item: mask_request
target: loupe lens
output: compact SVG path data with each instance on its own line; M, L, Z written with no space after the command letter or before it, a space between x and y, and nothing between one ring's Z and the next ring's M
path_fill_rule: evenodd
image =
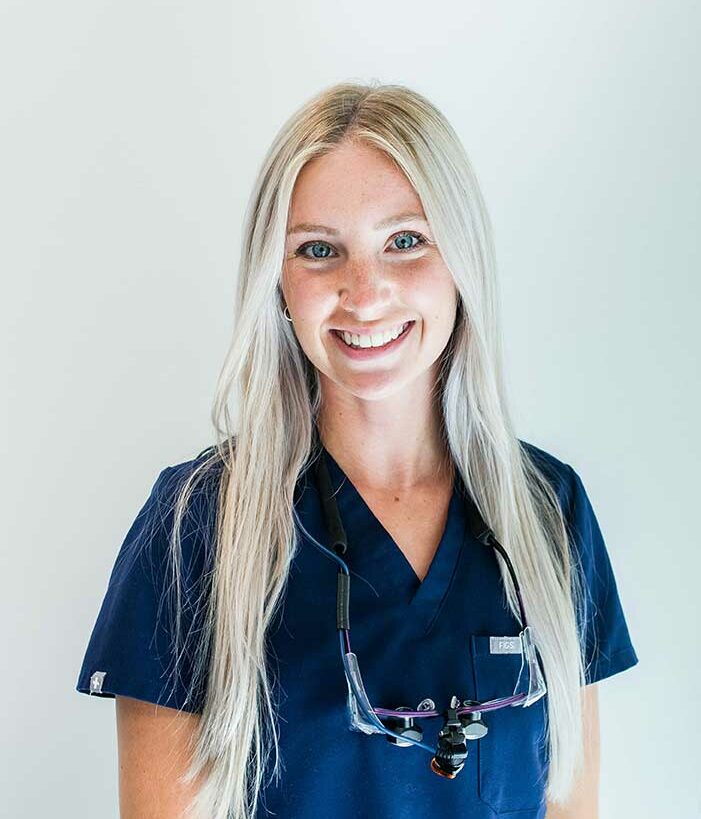
M512 706L525 707L529 706L544 696L547 690L533 640L531 627L527 626L520 634L521 646L521 665L513 695L526 694L525 700Z
M381 722L374 713L364 688L357 661L356 655L351 652L346 652L343 659L348 691L348 712L351 730L359 731L366 734L385 733Z

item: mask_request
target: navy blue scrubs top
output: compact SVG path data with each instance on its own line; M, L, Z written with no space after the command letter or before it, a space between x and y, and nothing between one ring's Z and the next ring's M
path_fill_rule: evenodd
M268 781L258 815L290 819L365 819L371 816L392 819L419 819L443 815L480 819L517 812L519 819L543 819L548 763L544 736L546 696L532 705L482 713L489 732L483 739L469 742L464 769L451 781L430 771L431 755L422 748L394 746L385 736L351 731L336 621L337 564L303 535L282 604L268 636L279 722L282 779ZM344 558L351 572L350 639L372 707L415 707L428 696L442 712L452 698L483 700L512 695L522 655L490 652L490 636L517 635L521 628L507 608L495 550L474 540L466 526L463 480L457 476L444 533L425 579L421 582L405 557L329 453L324 451L349 546ZM172 678L173 647L168 617L157 618L169 580L165 561L170 503L175 488L197 462L198 458L164 469L122 543L80 672L76 690L107 698L118 694L195 712L202 711L203 692L187 701L188 662L178 681ZM569 465L531 444L522 442L555 486L584 571L587 613L580 631L586 646L587 683L594 683L634 666L639 661L630 637L605 542L580 477ZM183 534L184 627L196 640L212 559L216 483L213 479L196 491ZM295 508L305 530L325 546L329 543L313 469L301 474L295 493ZM424 742L435 749L442 718L420 720Z

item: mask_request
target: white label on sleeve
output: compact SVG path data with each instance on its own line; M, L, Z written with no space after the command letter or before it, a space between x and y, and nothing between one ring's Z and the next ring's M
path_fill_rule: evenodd
M102 688L103 682L106 672L102 671L96 671L91 675L90 682L90 693L102 693Z

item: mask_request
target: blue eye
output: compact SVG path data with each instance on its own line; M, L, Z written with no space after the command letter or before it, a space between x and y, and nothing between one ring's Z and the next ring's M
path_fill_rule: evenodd
M295 252L295 255L303 257L313 261L322 260L330 258L329 251L332 246L324 241L316 240L302 244ZM429 242L420 233L409 231L404 231L397 234L392 238L392 243L399 239L403 244L403 246L394 245L395 249L401 253L415 250ZM407 237L410 241L412 238L417 240L416 244L407 243ZM308 255L305 251L312 249L313 255ZM317 253L316 250L321 250L321 253Z
M420 246L426 244L426 239L421 234L413 232L406 231L395 235L392 241L399 239L403 241L408 237L409 239L414 238L418 240L416 245L409 244L402 247L397 247L397 249L402 251L413 250Z
M310 248L315 248L328 249L331 247L327 243L320 241L304 243L296 252L296 254L314 260L320 260L329 257L326 254L309 256L304 252Z

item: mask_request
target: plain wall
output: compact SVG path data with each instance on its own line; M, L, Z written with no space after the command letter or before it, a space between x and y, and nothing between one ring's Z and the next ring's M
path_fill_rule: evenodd
M699 750L699 540L693 520L699 505L699 215L700 209L699 6L690 2L475 2L331 4L312 0L270 4L72 1L3 4L0 31L2 102L0 198L4 386L2 595L4 638L2 777L3 814L14 818L118 816L114 701L84 697L73 687L119 545L161 468L194 455L213 441L208 412L231 329L230 312L244 207L258 164L279 126L298 105L332 81L372 79L407 84L433 99L457 129L476 170L495 227L509 396L518 434L574 466L585 483L608 545L639 665L601 683L601 819L701 816Z

